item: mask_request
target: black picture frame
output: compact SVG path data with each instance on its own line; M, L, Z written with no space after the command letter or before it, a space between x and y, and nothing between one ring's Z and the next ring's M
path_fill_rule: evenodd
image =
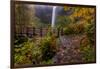
M34 67L38 67L49 66L53 66L66 65L70 65L83 64L96 63L96 6L94 5L88 5L74 4L68 4L64 3L66 4L62 3L53 3L41 2L27 1L11 1L11 29L10 27L11 31L11 51L10 49L11 55L11 66L9 67L14 68L21 68ZM66 5L71 6L75 6L86 7L95 8L95 55L94 53L95 58L95 62L81 63L72 63L68 64L70 63L66 64L68 63L57 64L43 65L24 65L15 67L14 64L14 31L15 17L14 19L15 15L15 9L14 11L15 7L15 4L30 4L43 5L50 5L54 6L52 5L58 6L62 6Z

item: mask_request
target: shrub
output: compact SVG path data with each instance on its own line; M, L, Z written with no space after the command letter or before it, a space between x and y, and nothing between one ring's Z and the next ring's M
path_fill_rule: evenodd
M25 64L29 63L30 65L32 62L24 55L19 54L15 54L14 57L15 66L16 65Z
M54 47L56 47L55 43L51 43L54 41L52 41L52 37L48 36L44 38L41 43L42 56L42 59L46 61L47 61L52 58L55 54L56 50L55 52L56 48Z
M82 46L81 44L81 52L83 56L83 60L86 62L94 62L95 60L95 51L93 46L92 48L92 46L88 44L87 46Z
M82 23L76 23L74 24L72 23L68 25L64 28L64 34L68 35L69 34L80 34L84 32L84 24Z
M91 45L87 36L85 36L81 41L80 46L80 50L83 56L83 61L88 62L94 62L95 60L95 50L94 45Z
M71 28L67 27L65 28L64 29L64 34L69 35L69 34L73 34L73 30Z
M28 41L26 42L25 42L21 45L23 46L19 48L15 48L15 56L13 57L15 57L14 61L15 59L15 64L32 64L34 60L35 65L36 63L40 63L41 62L40 58L41 60L41 54L42 56L41 52L40 47L37 46L33 43L35 42ZM40 61L39 62L39 60L40 60Z
M75 31L75 32L79 33L83 33L84 31L84 23L78 23L75 25L76 29L74 27Z
M52 59L48 59L50 60L44 61L43 60L42 64L53 64L53 63Z
M93 23L91 24L87 24L85 30L88 37L91 44L94 44L95 40L95 24Z
M14 43L15 45L19 45L23 43L28 41L28 38L25 36L15 36L16 41Z

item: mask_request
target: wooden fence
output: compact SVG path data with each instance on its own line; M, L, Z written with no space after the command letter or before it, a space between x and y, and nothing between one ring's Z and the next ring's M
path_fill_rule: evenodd
M18 36L24 36L25 35L31 38L35 36L39 36L42 37L46 35L47 35L48 32L50 32L55 35L57 36L64 35L63 28L61 29L53 29L53 30L46 28L38 28L30 27L26 27L28 28L23 28L16 31L15 29L15 35Z

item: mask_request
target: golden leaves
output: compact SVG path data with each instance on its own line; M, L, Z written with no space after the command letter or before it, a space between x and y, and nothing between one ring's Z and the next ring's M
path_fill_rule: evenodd
M79 7L74 7L75 11L74 12L70 17L73 22L75 21L75 18L82 17L83 19L82 20L86 22L89 20L92 20L93 14L95 13L95 9L93 8L85 8L87 7L83 8ZM78 9L78 10L77 11L77 9Z

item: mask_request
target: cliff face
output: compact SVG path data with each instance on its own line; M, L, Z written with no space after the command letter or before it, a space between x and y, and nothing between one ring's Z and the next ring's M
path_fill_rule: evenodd
M34 9L35 9L35 14L42 22L48 24L46 23L51 23L52 15L53 6L50 6L46 5L48 6L44 5L36 5ZM63 7L64 6L57 6L56 11L56 16L63 15L67 15L68 16L72 14L73 13L73 9L72 9L65 11Z
M35 6L35 14L40 20L42 22L48 24L46 23L51 23L52 13L52 7L50 6L38 5L40 6Z

